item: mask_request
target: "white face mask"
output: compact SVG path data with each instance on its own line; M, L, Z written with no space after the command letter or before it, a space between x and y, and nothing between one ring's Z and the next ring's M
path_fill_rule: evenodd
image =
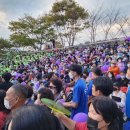
M16 99L14 97L12 100L8 101L9 100L4 99L4 106L8 109L10 110L13 106L15 106L18 101L20 99L18 98L17 102L16 102L12 105L10 105L10 102Z
M54 73L58 73L57 72L56 68L55 70L53 70Z
M124 76L120 76L123 80L125 78L125 74Z
M92 63L95 63L97 61L92 61Z
M40 88L45 88L45 86L44 85L40 85Z
M70 79L73 79L73 76L70 72L69 75Z
M103 61L101 58L100 62L102 63Z
M11 108L11 107L8 100L4 99L4 103L5 109L6 107L9 111Z
M111 64L111 67L114 67L114 64Z
M111 78L112 78L112 74L108 74L108 77Z
M108 62L111 62L111 59L109 59Z
M129 67L130 67L130 64L126 65Z

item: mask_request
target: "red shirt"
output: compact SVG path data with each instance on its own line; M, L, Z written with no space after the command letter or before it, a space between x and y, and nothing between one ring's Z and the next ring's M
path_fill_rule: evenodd
M83 123L76 123L75 128L75 130L88 130L87 125L87 123L85 122Z
M4 126L7 115L6 113L2 112L0 112L0 130L2 130L3 125Z
M109 67L108 71L111 72L115 73L114 74L114 76L117 76L120 72L120 70L118 66L113 66L115 67Z

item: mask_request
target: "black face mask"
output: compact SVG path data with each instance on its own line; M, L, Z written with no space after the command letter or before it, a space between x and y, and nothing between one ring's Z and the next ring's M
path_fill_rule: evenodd
M98 130L98 121L91 119L93 118L88 117L87 126L88 130Z

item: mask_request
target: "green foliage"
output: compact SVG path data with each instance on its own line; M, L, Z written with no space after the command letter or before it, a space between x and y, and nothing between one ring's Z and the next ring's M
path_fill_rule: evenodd
M8 40L1 38L0 39L0 50L3 49L8 49L12 47L12 45L10 44Z
M12 33L10 36L10 40L16 45L14 46L34 46L34 48L36 44L40 44L41 45L46 42L50 40L51 39L56 37L54 30L50 25L51 24L47 23L46 17L44 16L37 18L36 19L31 16L27 15L25 15L25 17L20 19L17 21L11 21L10 24L9 28ZM41 50L41 47L40 48Z
M44 15L37 18L33 18L33 17L29 15L25 15L25 17L23 18L21 18L16 21L11 21L9 24L9 28L12 33L10 36L10 40L12 41L14 45L18 47L25 46L32 46L35 48L37 44L39 44L41 49L42 44L43 44L53 39L59 38L60 40L60 44L61 42L63 47L66 42L67 44L68 42L69 46L73 46L76 38L76 36L79 32L88 27L88 22L86 22L89 15L87 11L73 0L62 0L62 1L54 3L51 10L49 14Z
M63 0L59 2L56 2L53 4L51 12L48 15L48 22L50 22L53 26L57 33L63 45L64 43L65 40L69 45L69 46L73 46L77 33L88 27L88 22L86 22L89 15L87 11L82 7L79 5L73 0Z
M8 52L12 46L13 48L13 45L7 40L3 38L0 38L0 58L4 56L7 50Z

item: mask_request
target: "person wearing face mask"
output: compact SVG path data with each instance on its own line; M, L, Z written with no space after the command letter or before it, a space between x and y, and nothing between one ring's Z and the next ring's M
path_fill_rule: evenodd
M26 101L28 97L28 90L24 85L20 84L16 84L16 85L11 86L6 93L6 95L4 99L4 105L6 109L11 110L12 113L12 109L13 110L25 105ZM6 122L4 127L9 125L10 119L9 117L9 120Z
M96 59L93 59L92 62L93 64L97 64L97 63Z
M112 60L112 59L113 58L109 57L107 62L110 64Z
M118 84L119 82L120 87L127 87L127 86L129 82L130 81L126 78L126 74L123 72L120 73L120 78L117 79Z
M12 110L22 106L23 104L24 106L26 99L27 101L28 94L28 90L24 85L20 84L15 84L17 85L14 85L8 89L8 92L7 90L6 95L4 99L4 104L7 109Z
M71 108L71 118L73 118L77 113L82 112L87 114L88 111L87 108L88 97L86 84L85 81L81 78L82 70L82 66L75 64L74 64L70 66L70 70L69 74L70 78L72 78L74 80L75 84L74 83L73 97L72 101L63 103L63 105L64 107Z
M38 91L40 88L44 88L45 86L43 81L40 81Z
M113 72L112 73L111 71L107 73L107 77L109 77L113 82L113 84L116 80L114 75Z
M117 60L117 65L120 69L120 70L125 71L123 70L122 69L122 68L126 68L123 66L125 66L124 62L123 62L121 57L120 56Z
M118 82L114 82L116 83L113 83L114 90L112 94L109 96L114 100L115 100L119 108L122 110L125 108L126 97L125 93L124 93L120 90L120 86Z
M70 83L70 80L69 73L66 69L64 79L65 83Z
M122 130L123 128L123 115L121 111L118 107L116 103L111 99L109 97L105 97L101 96L102 97L98 97L94 98L94 99L90 105L89 109L88 118L87 122L81 123L77 123L74 121L70 119L64 115L59 113L54 112L54 113L63 123L69 130Z
M102 59L100 59L100 63L103 64L104 62L104 60Z
M36 93L39 87L39 79L38 81L37 77L36 77L30 82L34 84L33 89L34 93Z
M120 73L120 69L119 68L116 64L116 61L113 60L111 63L111 65L108 70L108 73L110 71L114 73L114 76L116 76Z

